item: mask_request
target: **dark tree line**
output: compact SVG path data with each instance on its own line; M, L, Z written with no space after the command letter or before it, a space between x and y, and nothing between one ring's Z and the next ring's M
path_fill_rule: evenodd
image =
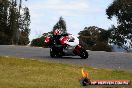
M0 44L14 44L25 45L29 43L29 39L28 36L29 38L30 28L29 29L30 22L30 15L28 7L22 7L22 0L0 0Z

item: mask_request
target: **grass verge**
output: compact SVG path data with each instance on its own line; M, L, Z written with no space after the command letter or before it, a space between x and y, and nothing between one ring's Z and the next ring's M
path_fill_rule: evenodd
M27 59L23 59L11 57L0 57L0 88L85 88L81 86L78 80L81 78L81 73L80 69L82 68L81 66L73 65L63 64L52 62L46 61L42 61ZM83 67L89 72L91 80L92 79L125 79L132 80L132 73L130 72L120 71L116 70L98 69L93 68L89 67ZM132 88L132 84L128 86L90 86L84 87L87 88Z

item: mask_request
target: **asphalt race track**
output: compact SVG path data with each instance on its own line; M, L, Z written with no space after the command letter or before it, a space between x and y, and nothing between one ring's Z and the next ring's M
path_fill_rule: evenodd
M29 58L45 60L55 61L58 62L72 64L76 64L88 66L91 66L95 68L107 68L119 70L119 69L124 70L128 70L132 71L132 53L113 52L94 51L88 51L89 53L89 58L85 59L81 59L80 57L76 56L72 57L71 55L71 57L67 56L69 57L57 58L50 58L49 53L49 48L37 48L33 47L19 46L14 46L10 45L12 46L1 45L0 48L0 56L13 56L25 58Z

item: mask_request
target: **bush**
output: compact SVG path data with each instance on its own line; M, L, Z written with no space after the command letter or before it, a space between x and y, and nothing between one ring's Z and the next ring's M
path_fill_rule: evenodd
M112 47L110 46L106 43L102 42L98 42L97 44L93 46L91 50L94 51L104 51L111 52L112 51Z
M84 46L82 47L88 50L91 50L91 46L86 43L80 39L79 44L82 46Z
M0 32L0 45L7 45L11 44L11 40L8 35L7 36L4 32Z
M42 37L34 39L31 41L31 46L40 47L47 47L46 43L43 41L45 41L45 37Z

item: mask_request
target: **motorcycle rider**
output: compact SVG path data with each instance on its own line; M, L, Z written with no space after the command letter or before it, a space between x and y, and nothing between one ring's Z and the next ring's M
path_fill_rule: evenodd
M54 52L55 50L56 55L58 55L58 56L61 56L63 52L63 51L64 48L65 50L66 45L62 44L60 40L63 36L68 36L68 33L64 32L63 32L59 29L55 29L53 32L53 34L51 38L51 45ZM59 54L59 55L58 54L58 52L60 52L61 50L62 52L60 53Z
M53 33L52 40L56 45L62 45L60 41L60 38L63 36L68 36L69 34L65 32L63 32L59 29L55 29Z

